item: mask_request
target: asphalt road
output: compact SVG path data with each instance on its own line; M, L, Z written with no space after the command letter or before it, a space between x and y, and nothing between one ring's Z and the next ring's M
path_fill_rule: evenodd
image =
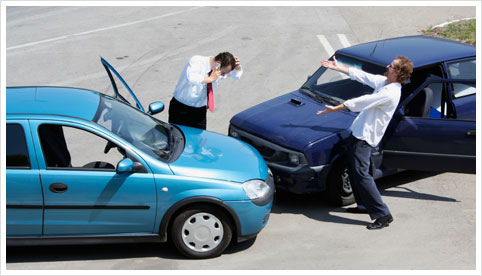
M208 130L226 134L230 118L246 108L296 89L320 66L319 60L329 57L332 49L388 37L419 34L426 27L455 19L475 16L475 8L469 7L7 7L6 58L7 86L26 85L74 86L105 92L109 90L109 82L98 56L106 58L125 78L145 106L150 102L161 100L168 104L180 73L191 55L214 55L222 51L229 51L240 57L245 72L240 82L226 80L219 85L215 95L216 111L208 114ZM297 196L284 193L277 193L270 221L256 240L232 246L220 257L208 260L186 260L168 245L146 244L127 245L24 247L7 249L7 270L26 269L127 269L131 270L162 269L253 269L334 270L373 269L472 270L476 268L476 175L447 173L439 174L408 171L377 181L385 201L392 211L394 222L387 228L380 231L367 231L365 225L370 222L368 215L347 214L343 208L333 208L323 203L318 195ZM167 109L156 117L167 121Z

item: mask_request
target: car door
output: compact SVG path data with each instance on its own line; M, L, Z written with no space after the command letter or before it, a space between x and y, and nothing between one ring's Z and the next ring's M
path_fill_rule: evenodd
M431 79L422 84L414 93L405 99L396 113L392 122L395 126L393 131L387 134L383 149L383 165L386 167L419 170L452 172L475 173L476 167L475 113L475 79L457 79ZM427 100L427 87L432 95L429 114L419 115L406 114L411 103L420 95ZM457 104L457 99L454 99L454 91L455 87L464 87L471 91L465 91L465 104ZM464 110L464 107L474 109L474 110Z
M43 199L38 167L29 127L27 120L7 120L6 127L6 230L6 235L10 237L15 236L21 236L42 235L43 204Z
M31 120L31 129L35 132L33 136L36 141L36 147L45 202L44 221L44 235L78 235L101 234L153 233L156 210L156 191L152 173L144 161L134 152L125 146L120 144L97 129L86 124L73 122ZM126 157L139 164L135 172L122 174L116 173L116 164ZM107 151L107 142L113 143L115 147Z
M132 90L127 83L122 77L115 69L113 66L108 63L105 59L101 57L101 61L108 75L111 82L112 87L114 94L114 98L118 99L126 103L136 107L141 111L145 112L144 108ZM116 78L122 85L123 86L117 85Z

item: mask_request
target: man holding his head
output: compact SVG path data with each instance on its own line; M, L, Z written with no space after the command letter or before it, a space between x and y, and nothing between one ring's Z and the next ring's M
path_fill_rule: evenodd
M217 87L219 80L229 77L239 80L243 72L241 66L239 58L233 56L231 53L223 52L214 57L196 56L191 57L182 72L175 89L173 97L170 102L169 111L169 123L184 125L206 130L206 114L208 109L212 112L214 108L213 90Z

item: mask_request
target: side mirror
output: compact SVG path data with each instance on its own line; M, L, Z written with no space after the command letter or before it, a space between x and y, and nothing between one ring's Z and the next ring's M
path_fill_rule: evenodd
M126 158L122 160L117 164L116 171L117 174L127 173L132 171L134 167L134 163L131 159L127 158Z
M149 105L149 109L148 114L154 115L155 114L159 113L163 111L165 106L163 103L164 102L157 101L159 102L154 102Z

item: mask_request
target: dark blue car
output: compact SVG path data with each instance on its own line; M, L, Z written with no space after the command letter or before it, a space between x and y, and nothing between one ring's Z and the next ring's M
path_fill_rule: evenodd
M397 55L409 57L414 63L414 71L409 81L403 86L401 100L383 139L372 156L372 173L376 179L404 169L418 170L475 173L476 163L476 49L472 46L444 39L424 36L410 36L370 42L338 50L335 54L338 61L348 66L354 66L371 73L384 74L386 67ZM230 123L229 134L254 146L262 155L273 173L277 187L297 194L325 191L328 199L336 205L347 205L354 202L348 177L344 143L350 133L349 129L357 113L346 110L319 116L315 113L326 105L338 105L348 99L374 92L372 88L363 85L338 72L321 67L298 90L257 105L234 116Z

